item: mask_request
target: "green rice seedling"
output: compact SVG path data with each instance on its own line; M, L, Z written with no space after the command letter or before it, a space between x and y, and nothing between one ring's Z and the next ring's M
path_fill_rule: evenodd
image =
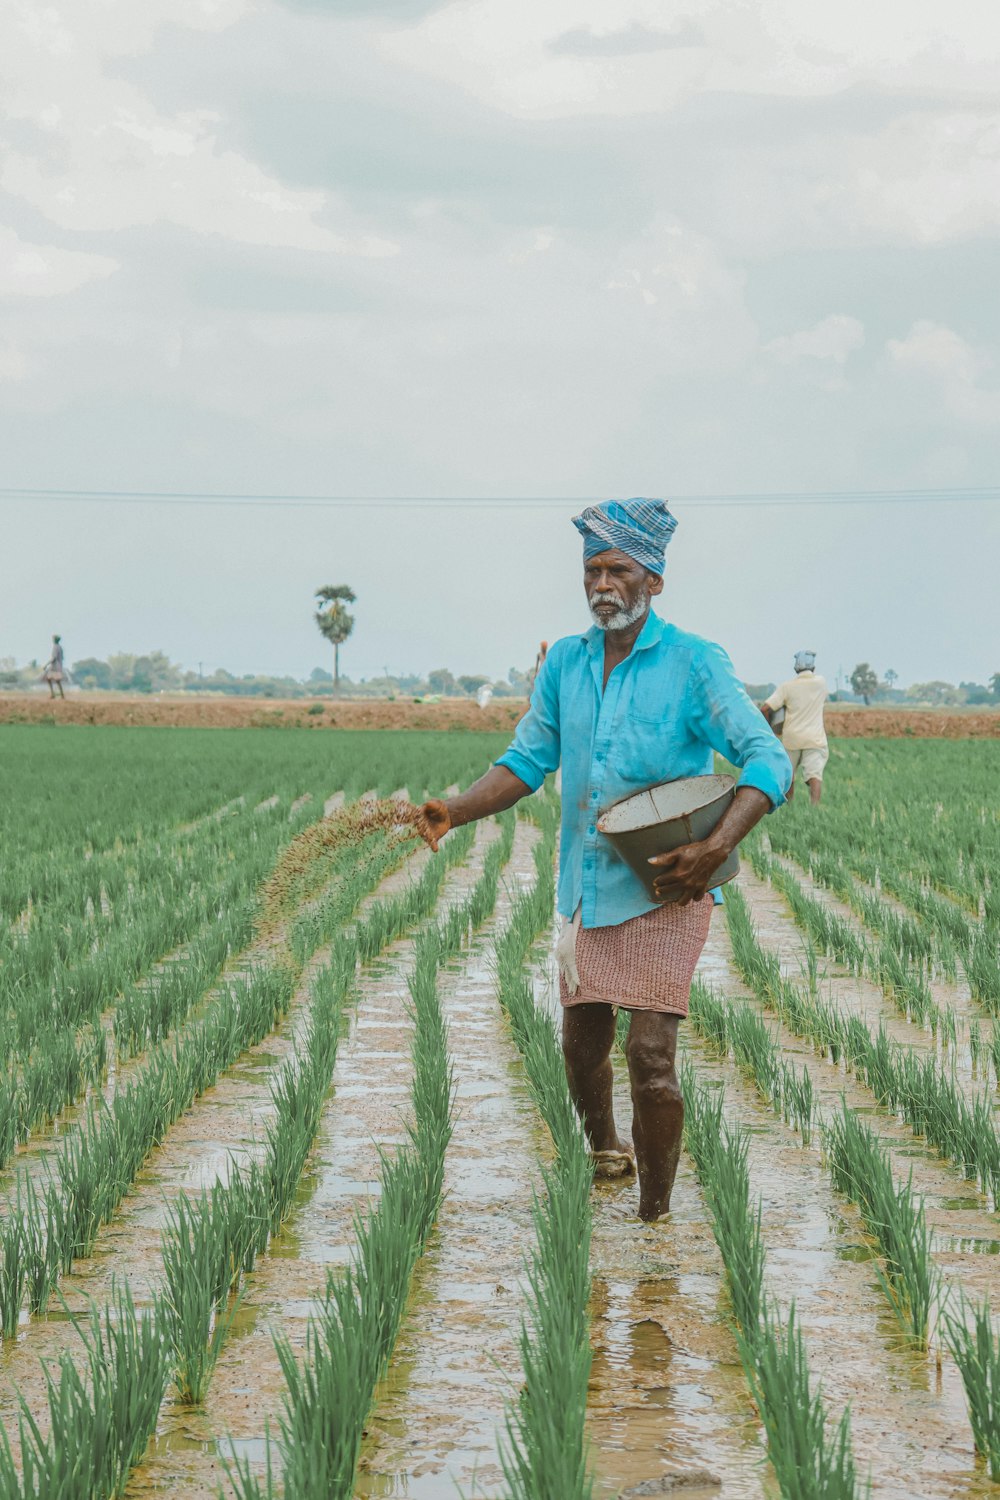
M971 1060L974 1072L978 1071L981 1065L985 1050L983 1044L981 1026L979 1020L975 1019L969 1023L969 1044Z
M811 1000L781 976L775 956L761 949L741 893L731 886L725 907L736 965L765 1005L772 1006L795 1033L809 1037L829 1053L835 1063L843 1056L857 1077L870 1088L882 1106L901 1116L916 1134L922 1134L944 1156L952 1160L997 1200L1000 1195L1000 1141L988 1092L968 1100L951 1075L944 1072L933 1057L920 1059L909 1049L890 1041L881 1024L874 1038L858 1016L843 1017L834 1007L819 999Z
M156 1305L145 1317L137 1315L129 1290L118 1285L102 1315L93 1304L85 1324L77 1323L84 1354L85 1374L70 1350L61 1354L55 1369L43 1366L50 1427L44 1435L24 1395L16 1396L21 1472L15 1462L7 1430L0 1426L0 1493L6 1496L58 1496L62 1500L108 1500L123 1493L130 1470L144 1450L155 1427L167 1382L169 1358Z
M994 1072L999 1087L1000 1085L1000 1019L993 1026L990 1037L989 1050Z
M529 1088L557 1148L556 1162L543 1171L544 1194L534 1202L535 1243L528 1269L528 1312L520 1337L523 1381L520 1397L508 1407L501 1461L511 1497L588 1500L592 1490L585 1434L585 1408L591 1357L588 1327L591 1160L567 1088L561 1051L551 1019L537 1008L524 967L538 933L550 926L554 892L552 858L557 822L551 802L533 809L544 835L535 855L536 884L515 901L507 927L496 944L497 994L523 1060Z
M965 959L965 971L973 998L990 1011L991 1015L1000 1018L1000 941L995 927L982 926L975 932Z
M805 1145L810 1145L815 1103L811 1074L803 1067L798 1073L793 1065L782 1062L781 1067L781 1083L780 1094L782 1115L786 1122L798 1130Z
M723 1260L735 1320L750 1345L758 1337L763 1305L764 1252L759 1205L755 1214L749 1206L748 1136L741 1130L732 1131L723 1118L723 1093L698 1086L691 1064L685 1059L679 1072L685 1107L685 1143L692 1156L712 1214L714 1230Z
M868 1489L858 1481L852 1447L849 1412L845 1410L830 1437L827 1431L825 1407L820 1389L812 1387L803 1337L792 1306L786 1325L772 1308L768 1309L764 1332L752 1346L740 1335L741 1354L761 1415L768 1441L768 1452L782 1495L791 1500L854 1500Z
M275 1340L287 1384L279 1435L284 1493L308 1497L352 1495L363 1428L374 1390L383 1375L403 1316L413 1268L427 1241L440 1202L445 1152L451 1135L454 1091L436 979L439 968L465 939L471 925L486 918L495 903L499 871L511 848L512 832L504 831L472 894L442 922L425 930L417 940L414 970L410 980L413 1077L411 1088L414 1116L407 1143L392 1157L382 1157L382 1187L377 1210L357 1222L353 1262L343 1275L329 1277L323 1309L308 1325L306 1359L300 1368L286 1339ZM274 1093L277 1115L261 1175L270 1204L291 1176L290 1160L299 1156L318 1102L328 1087L346 992L354 977L357 952L368 952L367 941L337 945L325 978L313 985L314 1002L303 1065L297 1074L290 1067L282 1071ZM269 1446L267 1477L262 1485L244 1461L228 1467L237 1495L251 1497L274 1493L273 1456ZM377 919L367 929L391 942L399 923L411 920L417 908L408 895L384 923ZM285 1122L295 1138L280 1146Z
M976 1451L986 1460L992 1481L1000 1483L1000 1337L994 1331L991 1305L988 1298L971 1308L971 1327L968 1308L963 1304L960 1314L945 1310L944 1317L947 1342L960 1372L965 1390Z
M0 1331L5 1339L10 1339L16 1334L27 1284L28 1264L24 1252L24 1228L18 1212L7 1215L0 1223Z
M221 1186L194 1199L182 1193L174 1205L163 1234L162 1247L166 1286L163 1304L173 1356L174 1377L180 1399L187 1404L200 1404L238 1305L238 1297L230 1295L241 1271L242 1256L231 1252L228 1220L233 1216L233 1202L239 1191L238 1179L234 1193Z
M543 1197L536 1197L532 1210L537 1244L528 1272L528 1314L520 1338L523 1379L518 1399L507 1411L506 1441L501 1446L501 1462L511 1500L588 1500L593 1491L585 1429L587 1395L591 1358L587 1311L590 1292L589 1260L591 1167L582 1148L544 1172Z
M804 1346L792 1307L786 1326L766 1297L764 1281L765 1263L760 1204L750 1207L747 1133L730 1129L723 1118L723 1094L699 1084L686 1058L680 1070L685 1103L685 1143L690 1151L712 1216L713 1230L723 1262L736 1328L740 1357L758 1403L768 1439L768 1450L782 1495L793 1500L853 1500L863 1492L856 1479L848 1412L843 1414L831 1440L828 1435L822 1393L811 1386Z
M922 1203L914 1197L911 1178L903 1187L895 1183L887 1151L864 1122L845 1107L825 1132L826 1151L835 1187L859 1206L868 1232L874 1237L885 1259L885 1269L878 1274L884 1290L910 1340L921 1350L927 1347L932 1307L940 1278L933 1261L930 1236Z
M689 1007L689 1016L696 1029L718 1055L723 1056L728 1052L730 1044L729 1025L729 1008L725 1000L696 977L691 984Z
M276 1344L286 1383L279 1439L284 1493L306 1500L351 1500L363 1429L374 1390L385 1371L404 1311L413 1268L426 1243L440 1199L444 1152L451 1127L452 1090L437 997L421 979L414 986L414 1101L417 1117L408 1142L392 1159L382 1158L382 1189L377 1208L357 1224L352 1265L341 1276L329 1276L324 1306L307 1327L305 1360L299 1365L288 1342L279 1335ZM231 1468L230 1479L241 1498L272 1493L273 1473L269 1454L268 1488L264 1490L246 1465Z

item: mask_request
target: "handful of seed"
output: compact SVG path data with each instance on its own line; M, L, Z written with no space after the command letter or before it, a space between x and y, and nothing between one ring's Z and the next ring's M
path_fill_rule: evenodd
M288 845L263 889L263 909L266 922L277 917L286 907L291 897L299 894L309 870L320 861L350 846L358 847L375 832L390 833L390 847L423 835L423 816L420 809L406 800L365 798L355 802L308 826Z

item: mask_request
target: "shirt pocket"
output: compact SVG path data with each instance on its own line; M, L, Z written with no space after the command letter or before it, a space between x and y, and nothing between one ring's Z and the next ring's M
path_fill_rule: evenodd
M674 768L686 718L686 693L690 663L688 651L675 649L647 669L637 672L628 701L623 707L616 748L613 755L615 766L623 780L638 787L653 785L679 774Z
M676 744L675 725L663 716L651 716L632 712L627 715L614 757L615 767L622 780L638 787L645 787L670 779Z

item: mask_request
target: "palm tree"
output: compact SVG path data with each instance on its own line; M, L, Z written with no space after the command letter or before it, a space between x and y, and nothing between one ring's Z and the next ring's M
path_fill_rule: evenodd
M339 693L339 647L349 638L354 626L354 617L348 612L346 605L355 602L356 596L348 585L326 585L316 590L316 603L321 606L314 615L317 625L324 638L333 644L335 661L334 680L334 691Z

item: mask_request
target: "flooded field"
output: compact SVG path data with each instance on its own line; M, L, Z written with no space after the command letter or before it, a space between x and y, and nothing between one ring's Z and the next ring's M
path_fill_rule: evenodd
M401 801L473 779L499 747L497 735L258 735L158 740L154 732L67 730L80 787L72 815L44 808L45 730L0 730L20 793L0 817L9 860L0 879L0 985L9 1118L1 1123L0 1496L144 1496L539 1497L556 1500L675 1494L685 1497L932 1497L1000 1495L1000 1345L994 1311L1000 1250L1000 897L995 745L872 741L837 745L820 809L799 802L766 820L744 849L741 874L714 915L681 1041L689 1136L669 1217L641 1224L635 1183L593 1183L561 1075L552 878L559 806L546 790L499 818L449 835L436 856L407 835ZM615 1052L618 1127L630 1125L628 1074ZM128 771L114 758L123 735L139 735ZM381 798L379 816L350 811L364 796Z

